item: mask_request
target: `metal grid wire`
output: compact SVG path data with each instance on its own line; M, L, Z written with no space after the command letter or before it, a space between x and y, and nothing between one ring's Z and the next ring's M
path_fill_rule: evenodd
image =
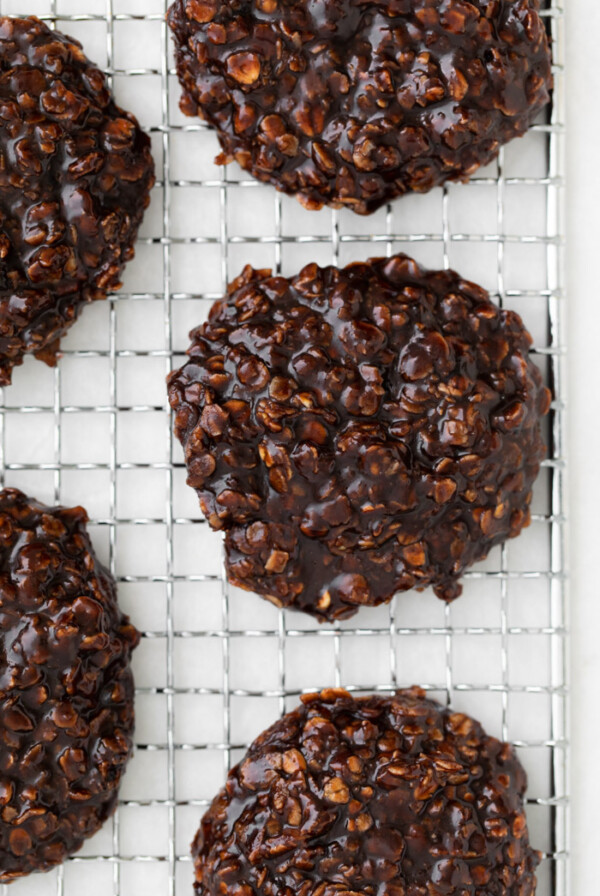
M515 742L530 777L529 816L533 842L544 850L538 889L539 896L567 896L567 788L564 428L564 336L561 250L563 13L559 0L549 0L544 14L553 35L556 89L550 118L501 152L497 163L480 172L470 183L403 199L365 220L345 211L310 213L230 166L221 170L210 165L217 143L202 123L181 117L163 0L31 0L0 0L0 13L36 14L82 41L89 56L107 69L120 103L134 111L152 135L158 175L152 205L122 292L87 310L64 344L64 358L53 372L29 359L3 394L0 409L0 459L6 481L43 499L87 505L97 546L119 583L121 602L145 635L136 656L137 746L113 820L62 868L0 888L1 896L73 896L85 886L86 895L190 894L192 875L188 846L205 806L248 741L296 700L301 691L334 684L361 691L387 691L419 681L437 697L480 717L490 731ZM387 607L363 611L347 622L322 626L231 588L224 577L218 538L199 517L193 493L186 486L180 450L173 443L163 379L187 345L187 334L246 261L292 274L304 261L339 262L406 249L428 266L452 265L486 285L497 300L519 310L534 333L536 358L555 394L547 436L550 453L536 489L532 527L467 574L464 597L448 606L428 595L402 595Z

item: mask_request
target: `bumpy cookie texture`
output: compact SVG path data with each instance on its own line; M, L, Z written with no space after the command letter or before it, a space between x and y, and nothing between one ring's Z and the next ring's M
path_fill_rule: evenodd
M169 377L169 395L175 414L175 432L184 447L189 484L197 490L203 512L213 528L226 530L227 572L231 582L269 597L276 605L303 609L322 620L351 615L360 605L387 602L396 591L433 585L439 597L450 600L461 593L459 579L464 569L528 524L532 485L544 454L539 421L549 408L549 394L528 354L531 340L518 315L493 305L485 291L451 271L425 272L413 260L401 255L337 269L309 265L291 281L249 268L231 285L228 297L213 306L208 322L193 332L188 362Z
M234 159L254 176L296 196L309 208L346 206L365 215L406 191L424 192L447 181L467 178L479 167L494 159L501 145L525 132L548 100L552 84L550 51L537 0L293 0L175 0L168 15L174 33L178 73L183 89L182 110L189 115L199 114L216 129L223 151L221 162Z
M63 861L96 832L115 808L120 780L132 750L134 689L130 665L130 654L140 635L118 608L114 581L96 559L86 529L87 516L82 508L47 508L15 490L0 491L0 883L36 871L44 871Z
M83 305L119 287L123 265L133 257L133 247L155 177L149 137L141 131L135 118L115 105L103 74L86 58L78 42L50 29L36 18L18 19L0 16L0 384L10 384L12 370L28 352L53 365L61 338L76 319Z
M431 700L417 687L386 697L353 698L343 690L330 690L304 697L300 707L284 716L253 743L241 763L230 772L225 786L206 813L192 847L198 896L334 896L338 894L409 896L530 896L535 892L535 871L540 855L530 847L523 803L527 777L511 746L485 734L480 724L462 713L454 713Z

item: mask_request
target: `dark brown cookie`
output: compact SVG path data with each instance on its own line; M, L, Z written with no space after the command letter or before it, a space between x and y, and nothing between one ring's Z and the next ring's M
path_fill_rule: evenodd
M87 516L83 508L46 507L9 488L0 493L0 883L36 871L46 871L80 848L101 826L115 808L120 780L132 749L134 688L130 665L130 654L140 635L118 608L114 581L97 560L86 531Z
M174 33L178 75L184 91L181 106L186 115L200 114L216 130L223 150L222 162L234 159L254 176L298 197L308 208L347 206L364 215L406 191L424 192L447 181L465 179L496 156L501 145L524 134L548 99L552 84L550 51L537 0L272 0L175 0L169 11L169 23Z
M302 705L269 728L251 746L242 762L229 773L227 782L206 813L192 847L196 876L195 891L200 896L290 896L337 896L341 894L405 896L531 896L535 891L535 871L540 855L530 847L524 808L526 775L511 746L485 734L480 724L462 713L454 713L426 697L422 689L413 688L389 697L354 698L342 689L302 697Z
M10 384L13 367L22 363L24 354L31 353L53 365L60 340L77 317L83 305L119 287L123 265L133 257L133 247L155 177L149 137L141 131L135 118L115 105L103 74L86 58L78 42L50 29L35 17L19 19L0 16L0 385Z
M495 306L485 291L451 271L425 272L413 260L401 255L337 269L310 265L291 280L248 268L231 286L228 298L214 304L208 322L193 332L188 362L169 376L170 402L175 411L175 432L184 447L190 485L197 490L203 512L213 528L226 530L227 572L231 582L264 595L279 606L299 608L323 620L352 615L360 605L387 602L396 591L433 585L438 596L449 600L461 593L459 578L466 567L485 557L493 546L517 534L528 524L532 485L544 454L539 421L549 408L549 394L528 354L531 340L518 315Z

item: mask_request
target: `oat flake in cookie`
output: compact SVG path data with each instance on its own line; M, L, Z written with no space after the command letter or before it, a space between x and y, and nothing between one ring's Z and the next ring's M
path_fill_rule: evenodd
M86 530L87 517L83 508L46 507L15 490L0 491L0 884L34 871L44 871L63 861L100 828L116 806L119 783L132 749L134 688L130 666L130 654L138 641L138 633L118 608L114 581L96 558Z
M174 33L178 74L183 88L182 110L189 115L199 114L216 130L223 150L221 161L235 159L254 176L298 197L308 208L347 206L364 215L406 191L424 192L448 180L465 179L496 157L500 146L525 132L548 100L552 83L550 51L537 0L270 0L175 0L169 11L169 23Z
M184 447L189 481L212 528L225 530L228 577L235 584L262 594L279 606L299 608L323 620L352 615L360 605L374 605L389 600L396 591L433 585L438 596L448 600L461 593L460 576L466 568L528 524L532 486L544 454L539 421L549 408L549 393L528 354L531 340L518 314L493 305L485 291L451 271L426 272L404 255L337 268L310 265L290 280L247 268L231 286L228 297L213 306L207 323L193 331L188 363L169 377L170 402L175 411L175 432Z
M524 808L526 776L512 746L487 735L478 722L426 698L423 690L414 687L391 696L354 697L342 690L329 690L303 697L300 705L257 738L205 815L192 847L198 896L333 896L337 894L403 896L530 896L535 892L535 870L541 856L530 847Z
M10 384L13 367L22 363L26 352L54 365L60 340L87 302L105 297L108 291L118 288L124 264L133 257L133 247L154 180L154 170L149 137L141 131L135 118L115 105L103 74L86 58L78 42L55 31L33 17L22 19L0 17L0 385Z

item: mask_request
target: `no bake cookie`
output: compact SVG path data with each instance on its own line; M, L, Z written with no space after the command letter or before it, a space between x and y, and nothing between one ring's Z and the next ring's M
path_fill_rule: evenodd
M231 582L264 595L279 606L299 608L324 620L351 615L361 606L387 602L396 591L433 585L437 595L449 601L461 593L460 577L465 569L529 523L532 486L545 453L539 422L549 407L549 393L529 355L531 339L517 313L496 307L484 290L451 271L426 272L405 255L337 268L310 265L291 280L248 268L233 283L226 298L214 304L208 322L192 332L188 361L169 377L169 397L175 413L175 433L183 445L189 478L211 527L225 531L228 576Z
M115 582L96 559L86 528L87 516L82 508L47 507L10 488L0 492L0 884L34 871L44 871L63 861L97 831L116 807L119 784L132 750L134 690L129 658L140 636L117 606Z
M13 367L22 363L26 352L54 365L60 340L87 302L105 297L109 290L118 289L124 264L133 257L133 247L155 177L149 137L142 132L135 118L115 105L104 75L86 57L77 41L49 28L36 18L0 18L0 385L10 384Z
M438 705L416 687L389 697L352 698L346 691L332 690L304 697L301 704L257 738L205 814L193 846L196 896L290 896L332 896L336 894L405 896L531 896L535 891L535 871L540 855L530 847L524 810L525 774L511 746L487 735L476 720Z
M182 109L187 115L200 115L216 130L223 152L220 161L235 160L255 177L294 195L309 208L346 206L363 215L407 191L424 192L447 181L465 179L495 158L501 145L525 133L547 101L552 84L550 51L538 0L242 0L175 0L169 11L169 22L174 34L178 75L183 88Z

